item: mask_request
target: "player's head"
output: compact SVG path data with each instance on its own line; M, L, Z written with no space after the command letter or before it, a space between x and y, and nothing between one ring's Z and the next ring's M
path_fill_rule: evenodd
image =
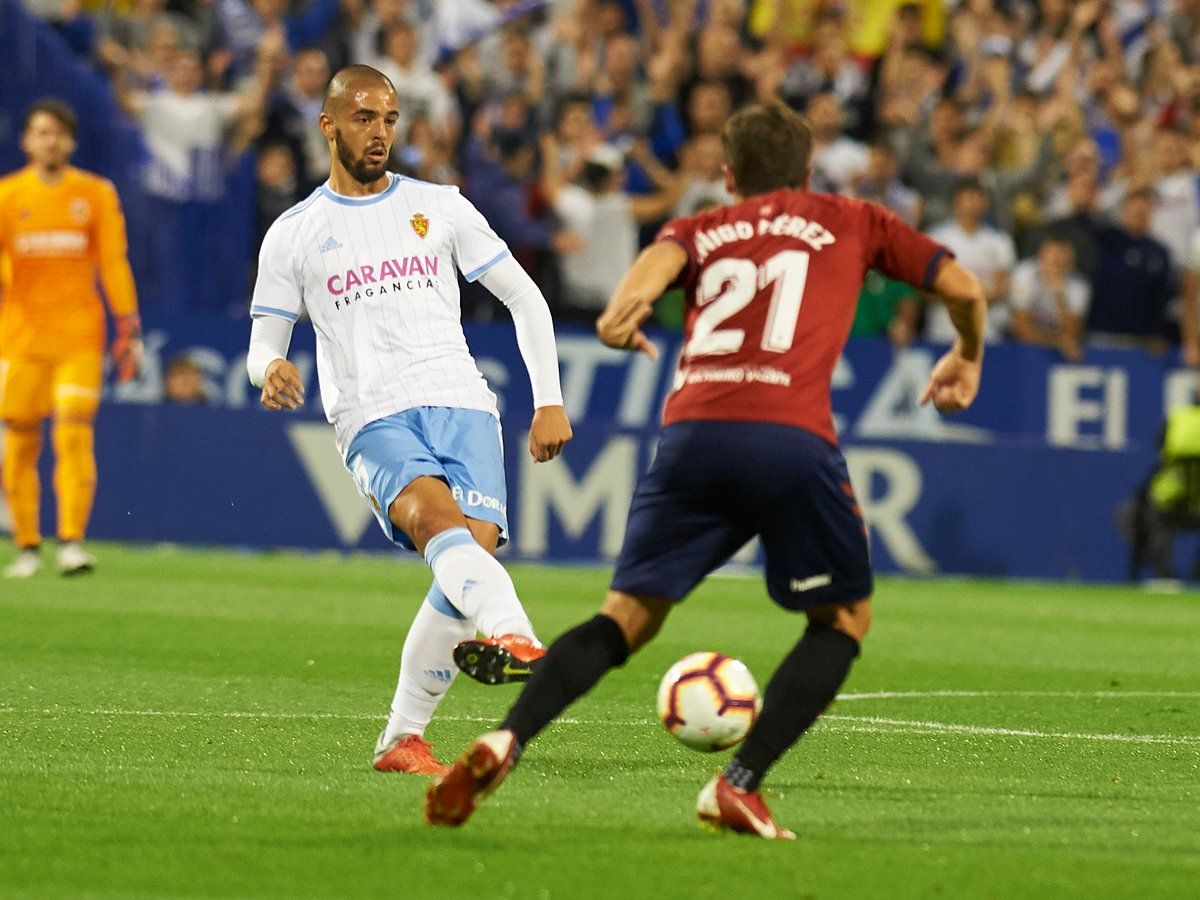
M67 165L76 147L77 120L73 109L62 101L52 98L43 98L34 102L26 112L21 133L21 146L30 164L37 168L57 172Z
M752 104L740 110L728 120L722 134L726 163L726 183L730 192L741 197L749 197L783 188L805 189L810 175L813 144L812 130L804 118L781 103Z
M1120 218L1121 225L1131 235L1135 237L1143 237L1149 230L1156 199L1156 194L1153 188L1145 187L1127 192L1122 203Z
M373 184L385 175L399 117L398 98L391 81L381 72L368 66L354 65L342 69L334 75L327 88L319 121L322 133L330 145L333 168L340 167L361 184Z
M953 210L955 219L962 225L972 229L978 227L986 215L989 204L989 195L981 182L972 178L968 178L961 181L956 188L953 197Z

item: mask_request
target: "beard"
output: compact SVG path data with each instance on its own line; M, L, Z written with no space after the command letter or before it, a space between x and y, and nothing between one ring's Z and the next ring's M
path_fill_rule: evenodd
M380 179L386 173L388 158L377 164L367 161L365 154L355 158L350 148L344 141L340 130L335 130L335 145L339 161L346 171L358 182L365 185L369 185Z

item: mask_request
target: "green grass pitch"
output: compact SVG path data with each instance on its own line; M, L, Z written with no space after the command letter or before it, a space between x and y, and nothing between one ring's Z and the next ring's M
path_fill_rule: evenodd
M800 833L795 844L774 844L698 830L692 813L696 791L728 755L703 756L679 747L653 718L656 681L671 662L690 651L713 648L742 658L762 682L801 632L801 621L769 604L757 579L712 579L669 621L660 639L576 706L535 744L505 785L462 830L432 830L420 822L424 779L375 773L368 762L390 698L402 636L430 577L421 565L388 560L100 548L101 570L89 579L0 582L0 896L360 896L414 898L1200 896L1200 600L1194 595L1161 596L1121 588L882 580L874 629L841 700L768 778L778 819ZM604 570L515 567L514 577L544 639L593 613L607 580ZM428 735L446 757L500 716L516 691L457 681Z

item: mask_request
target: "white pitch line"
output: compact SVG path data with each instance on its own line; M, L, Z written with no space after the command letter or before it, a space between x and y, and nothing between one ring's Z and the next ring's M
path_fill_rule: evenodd
M827 713L822 720L830 730L875 733L956 734L1128 743L1188 745L1200 744L1200 736L1140 735L1055 732L864 716L848 716ZM86 710L62 708L20 709L13 707L0 707L0 715L20 713L49 716L78 715L178 718L210 718L287 720L328 719L354 721L378 721L384 714L312 712L102 709ZM1103 698L1189 698L1200 697L1200 692L1148 691L1099 691L1095 692L1059 691L943 691L878 692L839 695L839 700L855 700L955 697L977 698L992 697ZM562 718L557 722L569 725L610 725L639 726L653 724L653 719L622 720ZM496 720L490 717L440 716L442 721L490 724Z
M1101 733L1046 732L1034 730L990 727L915 720L903 720L868 716L864 717L827 714L824 719L850 723L863 723L869 725L894 726L900 729L914 729L929 733L949 733L994 736L1028 737L1067 740L1088 740L1104 742L1143 743L1154 744L1182 744L1187 745L1200 744L1200 736L1140 735Z
M837 701L849 701L887 699L936 698L1061 698L1067 699L1112 698L1200 698L1200 691L994 691L951 690L936 690L932 691L886 691L839 694Z

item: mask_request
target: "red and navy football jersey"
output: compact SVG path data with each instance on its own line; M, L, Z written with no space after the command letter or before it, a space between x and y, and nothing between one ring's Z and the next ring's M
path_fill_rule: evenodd
M686 293L685 340L674 387L665 406L664 425L687 420L763 421L800 427L836 444L830 395L832 373L849 334L864 276L869 268L918 287L929 288L946 248L905 224L882 207L850 198L784 189L665 224L655 240L680 243L689 259L681 280Z

